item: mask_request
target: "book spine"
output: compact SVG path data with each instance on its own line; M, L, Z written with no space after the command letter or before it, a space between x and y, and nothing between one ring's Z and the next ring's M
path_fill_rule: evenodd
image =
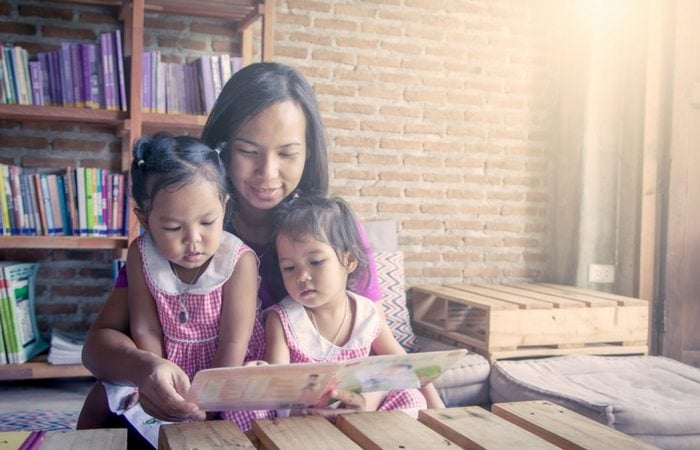
M69 219L68 206L66 200L66 188L64 182L64 174L57 174L56 177L58 199L60 211L62 227L62 235L71 235L70 217Z
M120 102L119 101L121 110L125 112L128 111L128 107L126 91L125 75L124 62L122 38L120 29L116 29L114 32L114 37L116 57L118 87Z
M27 181L29 193L30 200L32 204L32 209L34 216L34 220L36 231L38 235L44 235L46 234L45 230L43 226L39 202L39 194L36 189L35 181L35 174L27 174Z
M31 81L32 99L34 105L38 105L42 106L46 104L45 103L43 93L43 83L42 79L41 66L39 61L30 61L29 64L29 69Z
M60 70L61 86L63 102L63 106L74 107L76 101L74 97L73 84L74 83L72 73L70 43L62 43L59 52Z
M40 174L36 173L32 175L32 183L34 186L34 191L36 196L37 206L39 213L40 220L42 232L43 235L49 235L49 230L46 213L44 205L44 198L41 183Z
M37 57L39 62L41 77L43 105L55 105L54 100L52 96L50 85L50 77L49 56L47 52L38 52Z
M142 112L151 112L151 67L151 52L143 52L142 59Z
M5 345L6 358L9 363L18 363L20 359L20 351L15 334L15 328L11 313L10 300L7 288L7 283L1 266L0 269L0 319L2 322L2 329Z
M46 215L47 233L49 235L55 235L55 228L54 217L51 204L49 183L47 174L41 174L40 179L41 189L44 206L44 210Z
M16 216L14 206L10 173L10 166L6 165L2 166L3 171L2 175L5 186L6 202L8 210L8 222L10 225L10 235L14 235L18 234L18 227L16 221Z
M81 167L77 167L75 170L76 188L76 195L77 199L79 222L79 235L83 236L87 235L87 216L85 184L85 168Z
M50 84L54 105L59 106L63 105L65 100L64 99L62 84L60 60L60 49L49 53Z
M28 235L36 235L37 233L33 209L32 208L32 201L31 201L27 174L21 173L19 175L21 194L21 200L23 205L25 230L24 230L23 234Z
M89 44L85 43L79 44L81 64L81 77L83 81L82 86L82 93L83 103L85 108L93 109L97 106L93 103L92 93L91 72L89 56Z
M14 206L15 222L18 235L25 234L27 225L24 219L24 210L22 202L20 182L20 174L21 170L19 166L12 165L10 168L10 181L12 189L12 201Z
M10 100L8 103L15 104L19 103L18 97L17 84L17 80L14 57L14 47L10 44L6 44L3 48L5 59L7 65L7 69L9 84L9 90L8 92Z
M62 235L64 230L62 219L59 198L57 178L59 177L55 174L49 174L47 177L50 199L53 221L55 235Z
M200 76L200 80L202 95L204 101L203 104L204 112L207 113L212 109L215 100L214 89L214 85L211 64L211 57L205 55L197 60Z
M0 48L0 62L2 63L3 73L4 74L3 79L3 93L2 102L6 104L13 104L12 89L12 72L8 58L6 54L6 46L2 45Z
M105 195L103 187L103 174L105 171L101 168L95 168L95 175L96 195L94 196L95 202L96 224L97 222L96 230L98 235L106 235L106 229L104 219Z
M7 191L10 187L6 183L5 173L7 169L7 165L3 164L0 164L0 213L2 216L2 230L0 230L2 235L11 235L11 226L9 210L8 203Z
M93 182L94 168L85 168L85 195L86 217L87 235L91 236L95 235L94 206L95 198L94 200L95 188Z
M125 236L127 235L126 230L126 218L128 213L125 210L125 205L128 205L126 198L127 198L126 187L127 183L126 180L128 175L121 173L117 176L118 189L117 198L117 212L118 214L116 227L115 227L120 235Z
M81 44L75 43L71 43L69 47L70 49L72 85L73 96L75 107L84 108L86 99L84 92L85 79L83 75L83 65L81 48Z
M114 89L113 54L112 52L111 37L109 33L104 33L100 34L102 70L105 104L106 109L111 110L116 110L116 99Z
M64 184L66 187L66 204L68 205L69 217L70 217L71 235L79 235L80 229L78 219L75 182L75 171L72 167L68 167L65 174L63 175L64 179Z
M242 67L243 65L242 58L240 57L231 57L232 73L232 75L239 71Z

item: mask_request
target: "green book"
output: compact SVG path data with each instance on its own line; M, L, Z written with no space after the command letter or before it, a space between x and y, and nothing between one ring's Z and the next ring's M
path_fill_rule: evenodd
M40 334L37 326L35 310L35 279L38 265L34 263L0 262L5 279L7 299L3 302L5 306L3 313L3 331L7 326L9 339L5 339L5 344L8 360L13 363L23 363L27 361L48 348L49 344Z

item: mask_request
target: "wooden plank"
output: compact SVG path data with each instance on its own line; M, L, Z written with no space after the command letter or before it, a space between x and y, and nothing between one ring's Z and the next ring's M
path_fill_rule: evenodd
M78 450L92 450L96 449L105 450L127 450L127 429L95 429L93 430L48 431L40 447L43 450L63 450L67 449Z
M539 437L494 414L483 408L476 406L467 407L421 410L419 414L419 421L463 448L478 449L503 449L538 450L554 449L558 448Z
M629 306L648 305L648 301L643 299L625 296L604 292L580 288L574 286L560 285L544 283L536 283L535 286L542 286L561 291L563 293L573 294L573 293L606 299L615 301L619 305Z
M640 342L636 344L624 343L619 343L583 345L568 347L526 347L515 349L497 349L483 354L492 362L499 359L518 358L538 356L555 356L579 354L594 355L623 355L644 354L648 354L648 344Z
M242 430L232 422L224 420L209 421L182 423L162 425L159 431L158 448L162 450L195 449L227 449L231 448L242 449L255 449L255 446Z
M561 406L547 401L525 401L521 402L499 403L492 405L493 413L525 429L562 448L567 449L607 450L612 449L652 449L656 448L646 443Z
M597 343L629 341L639 341L646 342L648 329L648 308L635 306L620 308L614 307L602 308L575 308L546 310L506 311L491 311L489 319L488 343L489 349L500 348L512 348L531 345L590 344Z
M433 430L400 411L376 411L372 412L352 413L338 415L336 426L364 449L376 450L381 449L429 449L454 448L454 444Z
M553 308L582 308L587 307L585 303L578 300L573 300L565 298L547 295L513 286L505 285L478 285L480 286L484 286L497 291L506 292L518 296L527 297L551 304Z
M555 303L555 308L585 307L590 308L616 306L615 302L598 298L586 296L562 295L562 293L554 291L550 291L540 286L528 283L520 283L505 285L513 289L517 289L525 295L531 295L542 299L546 299Z
M412 288L416 291L431 295L439 296L439 297L468 305L489 309L519 309L519 306L511 303L470 294L460 290L444 286L436 285L420 286Z
M535 292L541 295L553 297L553 299L560 300L578 301L584 303L586 307L604 307L617 306L617 301L594 296L562 291L559 289L554 289L538 284L531 284L513 284L511 286Z
M128 247L128 241L126 237L96 237L74 236L2 236L0 239L0 249L16 248L53 249L122 249Z
M275 419L253 420L252 432L259 441L261 449L274 450L315 450L340 449L355 450L361 448L323 417L322 416L292 417Z
M554 306L552 302L544 301L526 296L518 295L514 295L511 293L497 289L495 285L447 285L448 287L466 292L493 299L510 303L517 305L521 309L550 309Z

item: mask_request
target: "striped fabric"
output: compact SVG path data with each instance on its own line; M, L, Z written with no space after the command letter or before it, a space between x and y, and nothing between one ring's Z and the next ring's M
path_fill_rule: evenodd
M403 253L399 251L379 251L374 253L379 283L383 293L383 299L382 303L388 324L397 340L408 353L419 349L415 343L416 337L411 326L409 312L406 303L403 257Z

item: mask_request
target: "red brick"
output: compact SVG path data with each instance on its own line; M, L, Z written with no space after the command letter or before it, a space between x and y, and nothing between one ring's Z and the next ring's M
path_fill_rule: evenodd
M68 28L53 26L43 26L42 33L45 38L55 38L63 40L77 40L93 42L97 39L97 35L95 31L90 29Z
M12 22L0 22L0 33L7 34L30 35L35 35L37 30L34 25L22 23Z

